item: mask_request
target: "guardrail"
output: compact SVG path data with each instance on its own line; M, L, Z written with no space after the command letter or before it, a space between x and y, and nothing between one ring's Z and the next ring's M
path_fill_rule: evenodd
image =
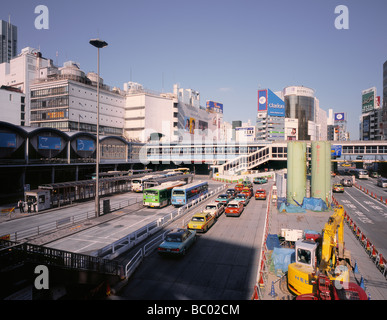
M18 231L13 232L9 234L3 235L1 237L5 237L10 240L15 242L20 240L29 238L41 235L45 233L57 230L64 227L68 227L76 224L90 219L95 218L95 210L91 211L88 211L80 214L74 215L56 220L50 223L45 224L30 228ZM115 211L120 209L126 207L137 204L138 202L142 202L142 199L127 199L129 200L120 201L119 203L111 204L109 212Z
M262 248L258 266L256 284L254 287L253 294L251 300L261 300L263 296L262 288L263 290L266 285L268 275L267 274L268 270L266 264L266 254L267 248L266 243L267 237L269 233L271 222L270 212L271 200L272 202L271 196L273 187L271 187L268 198L268 203L266 211L265 222L264 230L262 238L261 247Z
M126 264L125 269L125 278L129 278L134 271L139 265L143 259L163 241L165 236L170 230L167 230L160 235L148 242L136 252L132 259ZM203 201L217 194L226 188L226 185L222 185L216 189L197 199L188 204L157 220L158 225L157 229L159 230L172 222L177 218L185 214L197 205ZM132 233L126 237L102 249L101 248L101 252L111 250L111 254L106 259L111 259L117 256L123 252L128 250L134 246L140 241L129 241L135 233ZM121 241L126 242L122 247L117 250L115 247L119 246ZM156 232L155 231L149 232L148 237ZM148 228L148 225L142 228L143 229ZM156 222L154 220L153 224Z
M387 280L387 261L371 242L370 238L365 235L352 219L346 211L344 211L344 220L347 224L362 246L379 271L383 274L383 275ZM334 204L339 205L339 202L332 196Z

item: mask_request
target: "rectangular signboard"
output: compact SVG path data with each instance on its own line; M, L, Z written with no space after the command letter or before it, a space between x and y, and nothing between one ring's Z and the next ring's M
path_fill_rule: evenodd
M38 139L38 149L55 150L60 150L61 148L61 139L58 137L45 137L39 136Z
M0 133L0 147L5 148L16 148L16 134L8 133Z
M83 139L77 139L77 151L94 151L95 149L94 145L94 141L93 140Z
M268 101L267 90L259 90L258 93L258 112L263 111L267 111L268 105Z

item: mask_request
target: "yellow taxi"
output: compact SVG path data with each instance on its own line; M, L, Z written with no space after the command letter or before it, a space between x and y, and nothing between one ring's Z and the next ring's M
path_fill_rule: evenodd
M198 232L206 232L215 222L215 218L211 213L207 212L202 212L193 215L189 223L188 224L188 229L195 230Z

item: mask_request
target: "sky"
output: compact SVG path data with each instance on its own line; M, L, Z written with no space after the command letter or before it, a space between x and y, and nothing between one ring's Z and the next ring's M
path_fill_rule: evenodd
M205 106L207 100L213 100L224 104L224 119L228 121L239 120L255 124L257 109L257 90L268 88L275 92L291 85L300 85L314 89L322 110L333 109L333 112L346 112L351 140L359 139L359 118L361 114L361 91L376 86L378 96L383 96L383 64L387 59L387 0L158 0L84 0L80 1L12 0L1 5L0 19L9 20L18 27L18 51L27 46L39 49L44 57L52 59L55 65L62 66L65 61L77 61L84 72L97 71L97 50L88 43L91 38L104 39L109 45L101 50L100 65L100 74L106 84L122 88L124 83L130 81L138 82L148 89L160 92L172 92L175 83L184 88L199 91L201 105ZM34 13L37 5L45 5L48 9L48 29L37 29L34 24L41 12ZM335 8L341 4L348 8L348 29L336 29L335 20L341 18L341 12L335 14Z

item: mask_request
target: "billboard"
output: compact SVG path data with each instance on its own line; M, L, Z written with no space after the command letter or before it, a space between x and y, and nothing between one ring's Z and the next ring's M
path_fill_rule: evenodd
M374 110L375 106L376 94L376 88L374 87L366 90L364 90L362 92L362 113L366 113Z
M195 130L196 119L191 117L185 117L184 120L184 129L185 131L191 133L189 134L194 134Z
M0 147L5 148L16 148L16 134L10 133L0 133Z
M342 149L342 145L331 145L331 156L334 157L341 157Z
M278 97L275 93L268 89L268 115L272 116L285 117L285 104L283 100Z
M85 139L77 139L77 151L94 151L95 147L94 146L94 142L93 140Z
M219 113L223 114L223 105L224 104L213 101L207 101L206 106L207 111L211 112L212 113Z
M45 137L39 136L38 139L38 149L49 150L60 150L61 148L61 138L57 137Z
M265 89L263 90L259 90L258 93L258 112L268 111L267 112L270 117L271 116L285 117L285 104L283 100L279 98L276 94L269 89Z
M336 121L340 122L342 121L346 121L345 113L335 113L334 115L334 119L335 123Z
M268 103L268 96L267 90L259 90L258 93L258 112L263 111L267 111Z

